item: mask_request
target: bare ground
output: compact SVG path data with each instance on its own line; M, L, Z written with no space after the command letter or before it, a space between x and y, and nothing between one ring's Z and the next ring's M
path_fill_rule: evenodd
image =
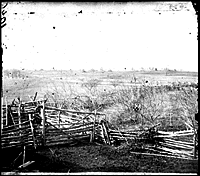
M156 156L150 156L138 154L134 154L129 151L125 149L117 149L110 146L90 144L80 144L76 146L56 146L48 148L49 147L38 150L34 155L31 151L27 157L27 159L33 160L36 162L25 169L21 171L30 172L34 171L41 172L68 172L72 173L81 172L139 172L162 173L198 173L198 160L189 160ZM7 168L2 171L12 171ZM51 155L53 151L54 155Z

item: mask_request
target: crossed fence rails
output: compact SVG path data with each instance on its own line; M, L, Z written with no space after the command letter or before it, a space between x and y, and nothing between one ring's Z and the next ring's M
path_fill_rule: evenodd
M95 142L110 145L114 145L118 142L126 142L127 144L131 143L137 145L137 143L145 143L142 148L142 150L136 151L132 150L131 153L140 153L154 155L160 155L174 157L178 157L188 159L197 158L198 154L198 135L196 130L189 130L173 132L158 131L157 128L158 124L145 130L136 130L122 131L116 128L111 128L111 124L106 119L106 114L98 113L97 111L91 112L76 111L48 106L45 100L40 101L34 101L16 104L14 105L3 105L2 110L3 111L1 119L2 124L1 135L1 145L2 149L9 148L29 147L36 149L41 146L50 146L64 144L72 145L81 142ZM183 138L189 138L186 140Z

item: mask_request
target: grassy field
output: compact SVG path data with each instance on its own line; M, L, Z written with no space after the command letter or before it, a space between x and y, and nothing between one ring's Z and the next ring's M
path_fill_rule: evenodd
M25 76L20 78L19 77L9 78L4 74L3 83L3 96L6 97L8 102L11 102L14 98L19 97L24 101L29 100L28 95L33 96L38 91L38 98L43 98L47 92L55 90L55 88L62 92L65 91L69 91L70 87L75 92L80 93L84 92L83 88L81 85L89 80L95 79L99 81L98 88L102 90L113 90L116 86L123 85L129 86L132 85L141 85L146 83L152 85L160 85L171 84L174 82L198 82L198 73L194 72L177 72L167 73L167 76L165 71L153 71L149 72L141 71L126 71L122 72L116 71L89 71L85 72L81 71L63 70L38 70L34 71L28 70L24 71L23 69L22 74Z

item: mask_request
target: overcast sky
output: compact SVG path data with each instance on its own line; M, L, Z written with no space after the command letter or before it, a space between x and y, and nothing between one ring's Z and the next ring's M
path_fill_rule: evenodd
M7 7L6 20L7 24L2 30L2 40L4 52L3 57L3 69L13 68L22 69L51 69L54 67L56 69L102 69L123 70L127 70L154 67L159 69L164 68L179 69L190 71L198 71L198 52L197 29L197 19L195 12L191 3L185 1L182 3L171 2L139 3L125 3L121 4L115 3L100 4L92 3L27 3L9 2ZM34 14L29 13L34 11Z

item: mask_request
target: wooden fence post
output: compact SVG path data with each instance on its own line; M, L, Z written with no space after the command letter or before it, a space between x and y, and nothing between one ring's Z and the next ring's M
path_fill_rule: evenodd
M21 106L21 102L19 102L18 113L18 118L19 128L23 127L21 125L21 111L20 113ZM20 130L19 134L21 137L22 133L21 135L21 130ZM21 142L23 142L22 140Z
M6 110L6 126L8 126L8 106L6 96L5 98Z
M194 147L193 151L194 159L196 159L197 158L196 153L196 130L194 128L194 137L193 135Z
M3 125L3 95L1 98L1 133L2 135Z
M23 165L25 162L25 158L26 146L24 145L23 158Z
M59 111L58 114L58 119L59 129L60 127L60 115L61 111ZM62 109L62 105L61 104L60 109Z
M18 118L19 128L21 128L21 112L20 111L21 107L21 103L19 103L18 112Z
M107 129L105 125L106 122L104 120L102 123L102 126L104 130L104 136L106 143L106 144L110 145L111 144L110 141L109 136L107 132Z
M45 137L46 139L45 134L45 129L46 131L45 126L46 121L45 116L45 104L43 100L42 104L41 115L43 123L42 136L43 134L43 146L47 145L46 144L46 140Z
M196 153L196 132L197 132L195 128L195 116L194 114L192 121L193 119L193 128L194 134L193 138L194 146L193 152L194 158L195 160L197 158Z
M59 127L60 129L60 115L61 111L58 112L58 117Z
M32 136L33 136L34 148L36 149L35 135L33 126L32 121L31 114L27 114L29 115L29 119L31 128Z
M93 142L95 137L95 129L96 115L97 111L96 110L94 111L95 113L94 117L93 130L91 134L90 142Z

